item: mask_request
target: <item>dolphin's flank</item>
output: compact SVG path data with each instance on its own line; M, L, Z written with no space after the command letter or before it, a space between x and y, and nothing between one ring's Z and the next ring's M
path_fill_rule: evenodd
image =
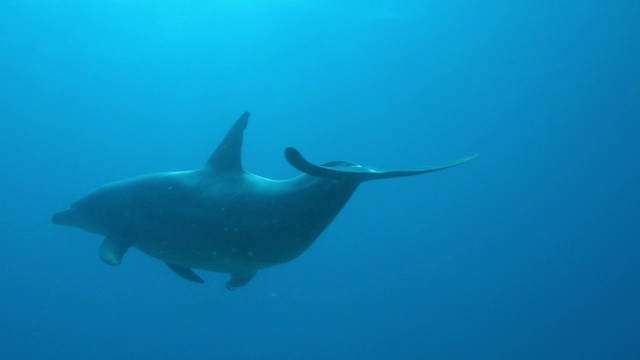
M202 169L144 175L104 185L72 204L70 209L54 214L52 220L55 224L75 227L104 236L99 252L99 257L109 265L119 265L128 249L134 247L164 262L177 274L185 279L199 283L205 282L192 269L200 269L231 274L226 286L229 290L246 285L259 270L295 259L307 249L331 222L350 198L360 183L371 180L417 175L449 168L474 159L476 155L436 167L427 167L410 170L382 170L366 167L347 161L333 161L320 165L309 163L295 148L287 148L284 153L288 162L304 174L288 180L276 181L254 175L244 170L241 161L242 136L250 115L247 111L238 119Z

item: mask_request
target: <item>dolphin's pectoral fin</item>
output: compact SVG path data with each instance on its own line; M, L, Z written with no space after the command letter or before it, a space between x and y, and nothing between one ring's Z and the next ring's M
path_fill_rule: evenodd
M232 274L230 279L226 284L227 289L230 290L234 290L245 285L255 276L256 272L250 272L252 273Z
M128 249L133 244L129 240L122 238L114 236L107 236L103 241L100 247L99 251L99 255L102 260L108 264L115 266L120 265L122 258Z
M204 280L200 277L190 268L165 262L169 267L172 270L181 277L187 280L198 283L204 283Z
M289 146L285 151L286 158L290 164L298 170L309 175L324 178L344 180L352 180L360 182L379 179L400 177L418 175L438 171L462 164L478 157L477 154L439 166L433 167L426 167L409 170L383 170L364 167L350 162L342 161L333 161L321 166L313 164L304 158L299 151Z

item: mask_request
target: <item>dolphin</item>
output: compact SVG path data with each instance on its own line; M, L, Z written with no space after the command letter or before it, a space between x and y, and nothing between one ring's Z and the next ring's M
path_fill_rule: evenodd
M318 165L312 164L303 157L299 151L291 147L285 148L285 156L288 162L303 174L288 180L272 180L244 171L241 161L243 134L251 115L244 111L203 167L197 170L148 174L103 185L71 204L69 209L53 214L52 222L59 225L76 227L86 231L104 236L98 256L109 265L119 265L128 249L134 247L151 256L165 262L171 270L183 278L198 283L205 282L192 268L231 274L226 286L230 290L246 285L259 270L291 261L306 251L337 215L361 183L366 181L424 174L449 168L470 161L478 156L474 155L436 167L426 167L409 170L382 170L363 166L347 161L333 161Z

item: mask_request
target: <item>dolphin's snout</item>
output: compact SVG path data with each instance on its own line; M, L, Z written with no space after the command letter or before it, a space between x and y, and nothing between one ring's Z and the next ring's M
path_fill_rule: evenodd
M85 211L78 209L74 206L71 207L73 208L53 214L51 219L53 223L58 225L76 227L84 230L90 232L105 235L104 227L99 222L95 222Z
M74 217L74 211L70 209L64 211L58 212L54 214L53 215L51 219L54 224L61 225L72 225L72 220Z

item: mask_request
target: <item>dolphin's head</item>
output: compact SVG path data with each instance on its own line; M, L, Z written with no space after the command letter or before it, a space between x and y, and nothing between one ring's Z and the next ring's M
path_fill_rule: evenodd
M55 224L65 226L71 226L79 228L92 233L105 234L106 230L99 217L94 210L89 201L82 199L71 205L70 209L55 213L52 217L52 222Z
M107 184L97 188L85 196L71 204L70 209L55 213L52 217L52 223L59 225L76 227L89 232L104 235L120 233L129 228L136 219L135 213L145 212L148 208L152 208L157 202L158 189L165 191L161 193L166 195L167 189L175 189L180 185L175 182L166 181L167 176L152 175L129 179ZM171 196L175 191L168 192Z
M97 189L78 200L72 203L69 209L53 214L52 219L53 224L76 227L89 232L104 235L123 219L118 219L113 216L122 201L122 197L115 191L112 186L104 186Z

